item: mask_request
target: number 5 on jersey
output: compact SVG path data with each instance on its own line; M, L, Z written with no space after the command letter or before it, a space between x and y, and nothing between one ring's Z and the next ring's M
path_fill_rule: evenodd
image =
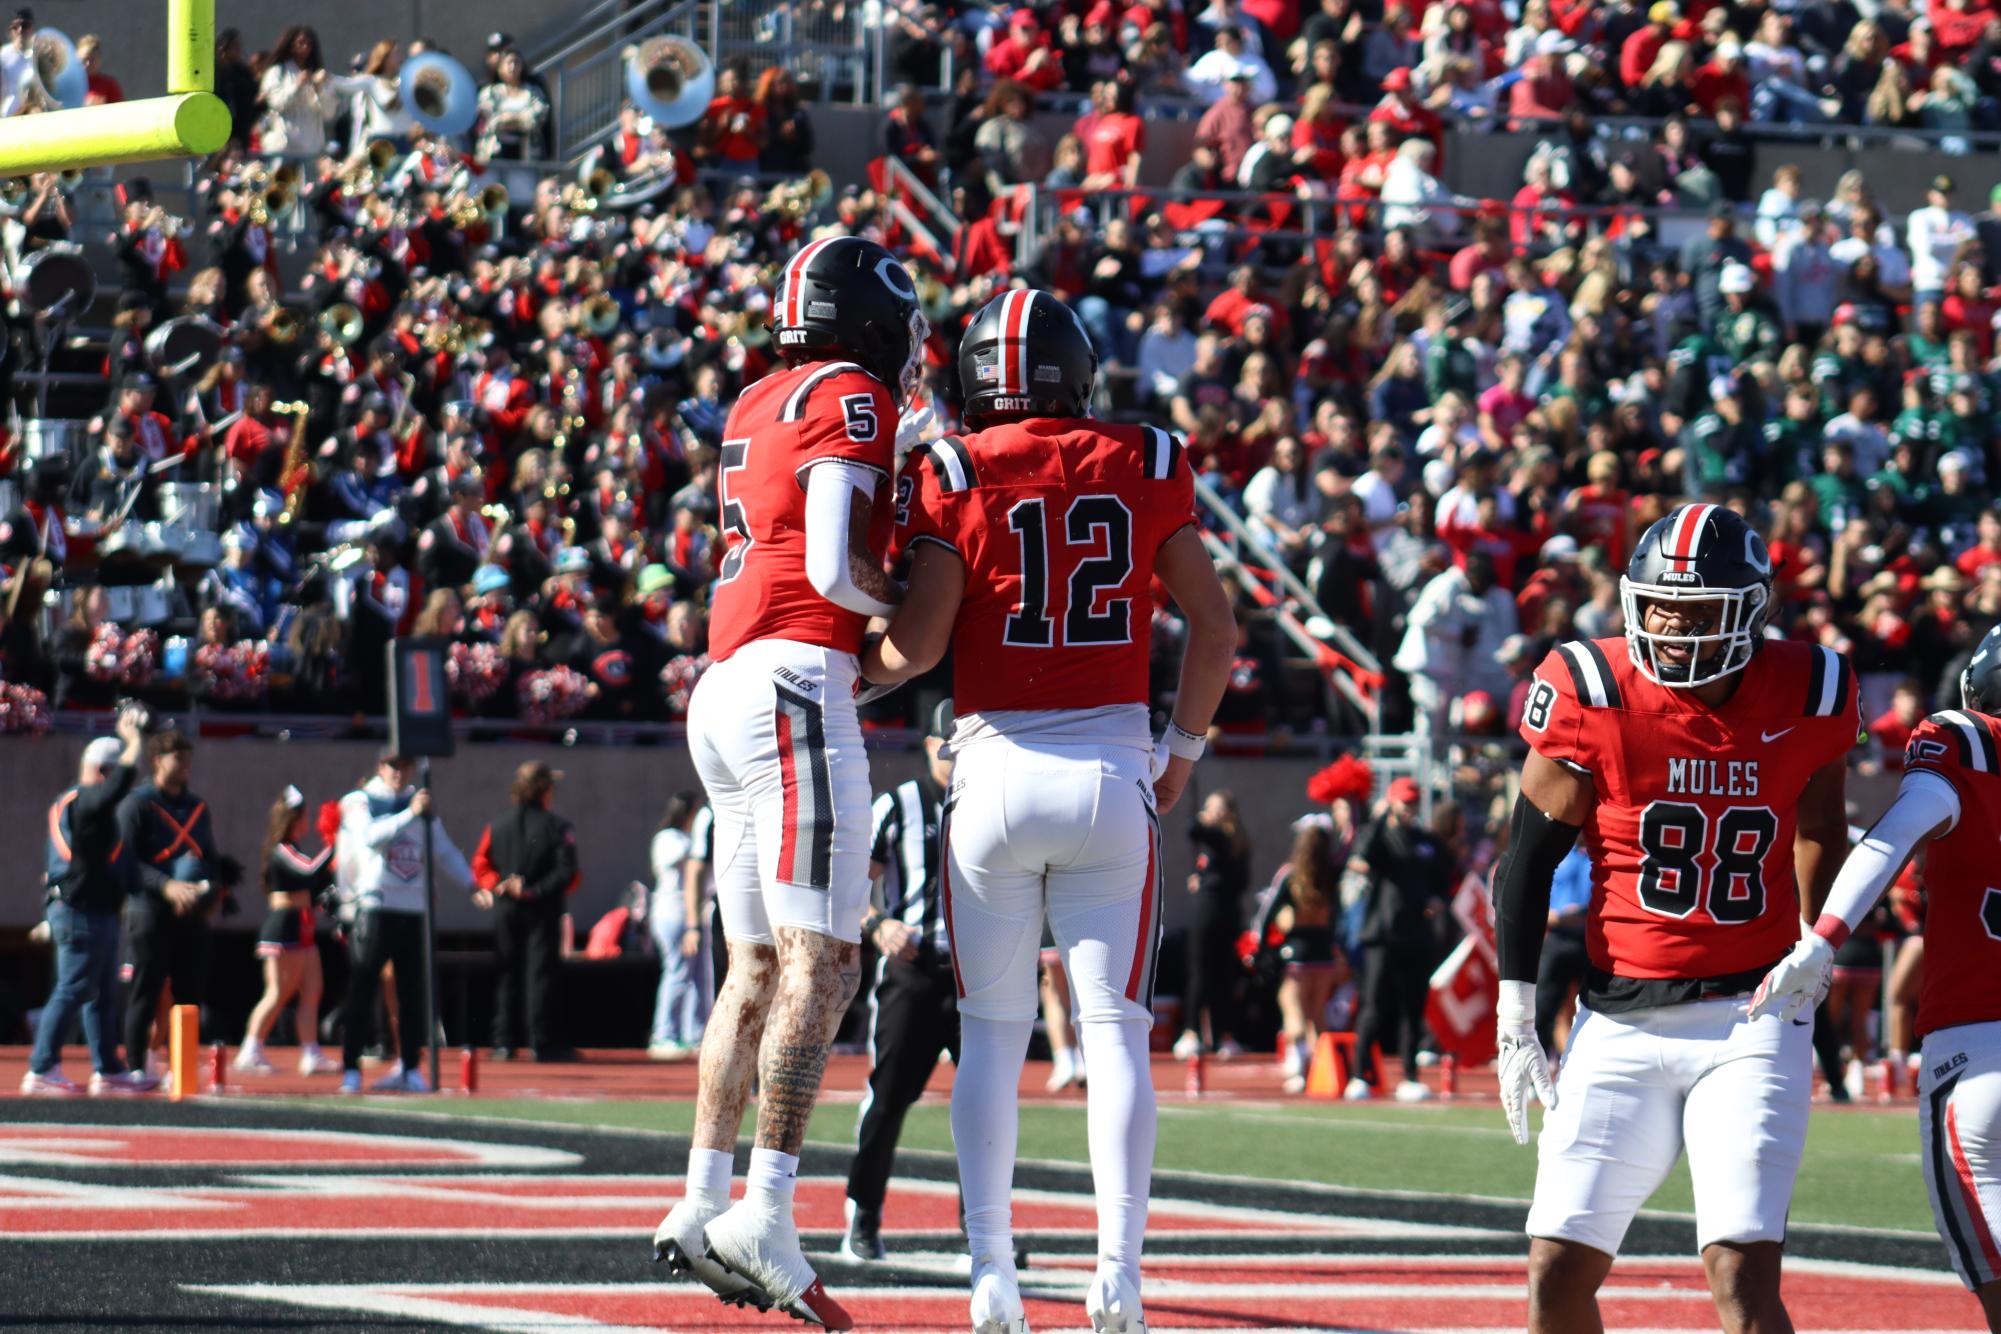
M742 474L748 465L749 438L722 441L718 485L722 528L725 535L726 551L720 566L718 582L727 584L739 575L753 543L747 515L740 498L733 494L732 474Z

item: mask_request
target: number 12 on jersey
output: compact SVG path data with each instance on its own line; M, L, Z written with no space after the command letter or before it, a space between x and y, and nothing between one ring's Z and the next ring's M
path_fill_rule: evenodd
M1009 509L1007 517L1020 549L1020 602L1006 618L1003 639L1009 646L1042 648L1064 645L1105 645L1131 642L1131 598L1111 598L1100 611L1098 601L1124 584L1132 573L1132 514L1118 497L1109 495L1087 495L1074 498L1063 515L1061 540L1052 551L1046 501L1039 497L1020 500ZM1069 577L1067 602L1060 639L1049 605L1052 565L1081 547L1083 551Z

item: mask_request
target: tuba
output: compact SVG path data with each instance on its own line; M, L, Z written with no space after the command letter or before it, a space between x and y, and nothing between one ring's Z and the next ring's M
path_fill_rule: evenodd
M443 138L451 138L464 134L472 128L478 113L476 86L472 75L462 63L441 53L428 52L405 63L399 81L399 92L403 102L419 125L431 134Z
M88 77L77 54L74 43L60 30L43 26L36 30L31 40L36 78L58 109L82 108L88 92Z
M717 76L708 55L693 42L675 35L652 38L625 51L626 93L642 113L668 129L684 128L701 118L713 96Z
M599 337L607 337L616 330L622 317L622 310L617 300L608 294L599 293L590 297L583 303L577 314L577 322L590 333Z
M364 323L361 311L353 303L339 302L330 306L320 314L317 322L319 329L344 347L352 347L362 336Z

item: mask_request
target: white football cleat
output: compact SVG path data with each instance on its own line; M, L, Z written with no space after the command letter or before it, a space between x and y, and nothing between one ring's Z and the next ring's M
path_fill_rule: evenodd
M1407 1079L1399 1082L1393 1095L1397 1102L1410 1103L1429 1101L1433 1098L1433 1091L1426 1085L1419 1081Z
M788 1208L782 1211L744 1199L714 1218L701 1231L708 1259L745 1284L734 1304L748 1303L762 1311L777 1308L803 1322L838 1331L852 1330L853 1319L824 1289L816 1273L802 1253L795 1222Z
M1091 1329L1096 1334L1147 1334L1147 1325L1136 1288L1118 1266L1107 1263L1100 1266L1087 1292L1085 1306Z
M981 1256L973 1261L970 1310L972 1334L1028 1334L1029 1327L1015 1277L1002 1271L989 1256Z
M1081 1081L1081 1073L1073 1050L1067 1049L1054 1054L1052 1061L1052 1072L1045 1085L1046 1090L1052 1093L1059 1092Z
M674 1206L660 1224L654 1236L654 1257L656 1262L665 1261L674 1274L690 1274L728 1303L742 1306L748 1299L743 1296L749 1286L748 1282L732 1274L709 1257L702 1230L729 1207L728 1197L691 1194Z
M1203 1045L1199 1036L1191 1031L1185 1031L1173 1045L1172 1054L1178 1060L1189 1060L1203 1051Z

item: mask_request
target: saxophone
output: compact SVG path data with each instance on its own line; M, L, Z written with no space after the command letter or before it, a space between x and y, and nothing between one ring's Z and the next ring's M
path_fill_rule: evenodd
M299 401L272 404L273 413L296 418L281 470L280 485L286 497L285 508L279 519L280 524L293 524L304 503L309 486L311 465L306 444L306 430L310 415L310 403Z

